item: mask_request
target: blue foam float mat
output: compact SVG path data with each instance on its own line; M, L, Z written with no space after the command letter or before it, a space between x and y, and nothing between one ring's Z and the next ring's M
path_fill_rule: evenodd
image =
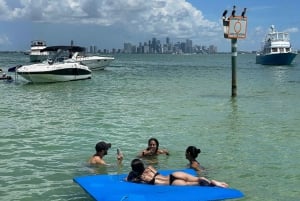
M154 201L152 200L161 201L204 201L223 200L240 198L244 196L242 192L236 189L230 188L213 187L193 186L172 186L141 184L133 183L125 181L127 174L116 174L114 175L93 175L76 177L72 180L76 183L90 195L94 199L98 201ZM159 172L164 175L174 172L174 170L160 170ZM191 169L185 169L183 170L179 170L195 175L195 171Z

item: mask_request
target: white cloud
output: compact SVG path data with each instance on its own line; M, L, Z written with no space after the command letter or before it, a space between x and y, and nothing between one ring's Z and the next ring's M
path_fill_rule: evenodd
M290 33L295 33L299 32L299 29L296 27L293 27L289 28L283 31Z
M9 19L9 18L10 14L9 16L10 11L8 6L6 2L4 0L0 0L0 16L2 20Z
M10 1L0 0L1 19L10 20L26 19L33 22L61 23L74 24L93 24L96 26L118 26L131 32L150 33L156 36L167 36L179 38L191 38L201 36L211 36L217 34L221 28L218 23L207 20L202 14L203 13L192 6L192 5L184 0L107 0L67 0L63 1L59 0L20 0L18 7L10 7Z

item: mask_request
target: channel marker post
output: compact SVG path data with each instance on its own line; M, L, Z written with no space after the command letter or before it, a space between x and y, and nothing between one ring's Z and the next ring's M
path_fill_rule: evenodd
M231 96L236 98L237 92L237 82L236 75L237 45L237 39L242 39L246 38L247 26L247 17L245 16L246 12L246 8L244 8L244 9L240 16L235 16L236 10L236 6L233 6L233 9L230 16L227 19L226 15L228 11L226 10L224 11L222 15L223 23L224 34L224 38L229 39L231 39L231 51L232 55L231 59L232 63L232 92Z

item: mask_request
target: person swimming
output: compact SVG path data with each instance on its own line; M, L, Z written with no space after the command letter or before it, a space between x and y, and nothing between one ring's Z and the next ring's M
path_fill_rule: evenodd
M159 149L159 141L155 138L150 138L148 141L148 147L142 151L140 152L138 156L141 157L154 156L162 154L169 155L169 153L167 149Z
M186 148L185 156L186 158L189 162L188 166L196 171L199 175L204 169L196 159L201 152L202 151L198 148L194 146L190 146Z
M107 143L103 141L99 142L98 142L95 147L96 153L89 159L88 163L92 165L108 165L104 160L104 156L106 156L108 152L108 151L111 147L111 143ZM119 165L121 164L123 159L123 155L122 153L118 153L117 156L117 164Z

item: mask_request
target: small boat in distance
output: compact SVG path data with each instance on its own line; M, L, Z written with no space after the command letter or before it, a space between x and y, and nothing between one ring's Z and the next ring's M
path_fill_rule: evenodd
M102 70L110 64L114 59L114 57L102 56L91 56L85 55L85 51L80 51L82 52L74 52L71 59L81 63L87 66L92 70Z
M25 79L30 82L37 83L43 83L58 82L78 80L89 79L91 78L91 71L87 66L69 58L72 52L82 51L82 47L76 46L50 46L40 51L46 51L50 53L50 56L53 55L51 59L46 60L41 63L20 66L16 67L17 74L21 76Z
M46 44L46 42L41 40L34 40L32 41L31 42L31 46L29 54L30 62L41 62L47 59L49 53L45 51L42 52L41 50L47 47Z
M297 52L292 50L292 49L289 37L289 33L285 32L279 32L275 30L275 26L273 24L270 29L270 31L266 36L264 41L263 44L262 50L256 54L256 62L257 64L268 65L290 65L296 56Z
M11 76L10 75L6 75L6 73L4 73L0 76L0 80L12 81L13 80ZM0 72L2 72L1 70Z

